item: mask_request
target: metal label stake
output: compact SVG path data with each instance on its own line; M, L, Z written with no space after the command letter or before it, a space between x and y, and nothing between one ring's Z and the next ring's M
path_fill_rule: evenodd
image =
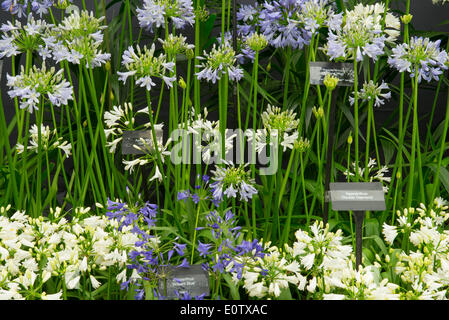
M365 215L365 211L382 211L386 209L384 193L382 184L379 182L371 182L367 183L361 182L350 183L337 182L333 183L330 183L329 188L330 201L332 204L332 210L337 211L353 211L355 220L356 234L356 267L358 268L362 263L363 235L363 223Z
M358 270L359 266L361 266L362 262L363 240L363 223L365 215L365 211L354 211L355 224L356 230L356 267Z

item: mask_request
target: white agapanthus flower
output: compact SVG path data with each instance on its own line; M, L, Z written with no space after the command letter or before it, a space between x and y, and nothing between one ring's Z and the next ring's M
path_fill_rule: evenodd
M166 27L165 21L173 23L173 26L177 29L181 29L188 25L193 25L195 21L195 16L192 0L143 0L143 8L137 8L136 11L140 26L151 31L155 28Z
M375 60L381 55L384 54L384 50L386 43L393 43L398 37L400 33L400 20L388 10L386 11L383 3L376 3L372 5L357 4L352 10L346 10L344 17L340 20L340 27L334 26L330 29L328 41L324 49L331 60L340 60L353 59L358 61L362 61L364 55ZM383 28L383 21L386 23Z
M210 52L203 51L203 56L198 57L200 64L196 66L201 70L195 74L198 80L204 79L215 84L218 80L219 81L226 73L231 81L239 81L243 76L243 70L237 63L238 56L232 47L231 43L225 41L218 46L214 44Z
M58 138L56 129L50 131L50 127L48 126L41 125L41 149L48 152L58 148L64 152L67 159L71 155L72 145L61 137ZM37 125L33 124L29 131L30 135L30 139L28 144L27 149L33 151L37 153L39 148L38 139L38 129ZM16 149L19 154L24 151L24 146L21 144L17 144Z
M205 107L203 114L199 114L195 117L194 111L192 109L191 117L188 121L187 130L190 134L193 134L193 139L194 147L198 153L200 153L203 162L209 164L214 159L220 157L226 158L226 154L233 149L234 144L233 142L236 137L236 134L231 134L231 130L227 129L225 131L226 138L225 139L225 156L221 155L222 151L222 144L219 120L211 121L207 119L208 112ZM183 125L179 125L179 129L183 129Z
M113 106L111 110L105 112L104 115L105 128L104 130L107 141L106 145L109 149L110 153L115 153L118 143L122 141L122 136L124 131L129 130L137 130L142 127L148 128L149 124L141 126L137 126L135 123L135 115L139 113L143 113L148 112L147 107L145 111L140 110L134 113L133 111L133 107L131 103L124 103L123 105Z
M365 178L365 172L368 171L368 179L364 182L371 182L378 181L383 184L383 190L386 194L388 192L388 188L385 184L389 184L392 178L385 175L388 174L389 170L387 166L383 166L378 169L377 166L377 162L375 159L369 158L368 162L368 166L366 168L359 166L358 171L359 176L363 179ZM343 172L344 175L350 178L355 176L356 166L355 162L353 162L350 167L350 171L347 170Z
M105 216L89 216L89 208L81 208L74 213L75 217L70 223L62 217L55 217L61 208L51 209L52 221L45 218L31 218L21 211L14 212L9 219L6 214L0 217L0 299L26 299L60 300L63 294L62 290L55 292L40 292L34 289L51 279L64 281L67 290L75 290L88 283L93 288L99 288L103 283L99 271L112 267L117 270L117 274L126 275L127 255L131 250L136 250L135 243L139 237L131 232L130 228L123 228L120 232L117 227L117 221L109 219ZM81 218L77 216L87 214L88 218Z
M369 82L365 82L362 87L358 93L358 99L368 102L372 100L375 107L380 107L385 103L385 99L391 99L391 91L386 92L382 92L382 90L389 90L388 86L384 81L379 85L371 80ZM351 105L355 104L354 103L354 97L350 95L349 100Z
M267 110L262 113L261 117L264 128L262 129L258 129L254 132L252 129L248 129L245 134L249 142L254 143L256 152L261 153L266 146L272 148L277 143L282 147L284 152L288 149L292 149L297 145L299 138L298 128L299 120L296 119L296 113L294 113L290 110L282 111L281 108L270 105L268 105Z

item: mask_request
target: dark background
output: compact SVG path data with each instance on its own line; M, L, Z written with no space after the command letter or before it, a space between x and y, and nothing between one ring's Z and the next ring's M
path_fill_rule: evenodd
M413 16L412 25L416 30L425 31L436 31L449 32L449 24L442 25L443 20L449 20L449 4L441 5L434 5L431 0L411 0L411 13ZM2 99L6 115L7 124L11 120L14 114L14 109L12 102L7 93L6 80L6 73L11 74L11 58L5 58L3 62L3 67L0 74L0 86ZM422 115L430 112L434 96L434 92L424 87L420 89L419 97L420 115ZM437 107L435 118L433 122L435 126L441 121L445 111L446 87L441 92ZM376 121L382 122L395 108L395 103L392 101L381 108L376 108L375 113ZM404 10L403 1L397 0L391 1L391 7L399 12ZM118 13L120 2L108 9L108 20ZM5 23L11 18L10 13L2 10L0 13L0 24ZM85 1L92 11L94 7L92 1ZM251 3L255 0L239 0L238 3ZM81 0L72 1L81 8ZM187 29L185 33L190 34L189 38L192 38L191 31ZM133 27L138 28L138 24L136 20ZM425 126L425 122L420 124Z

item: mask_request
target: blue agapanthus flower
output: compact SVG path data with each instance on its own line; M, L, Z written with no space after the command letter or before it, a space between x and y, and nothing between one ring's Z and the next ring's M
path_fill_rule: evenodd
M4 0L1 5L2 9L6 11L10 11L12 15L17 15L18 19L22 17L22 15L26 15L27 13L28 6L30 6L30 9L35 13L41 16L48 13L49 9L54 5L58 5L62 7L67 7L71 2L71 0L60 0L55 2L54 0Z
M164 27L166 22L171 22L176 29L181 29L188 25L193 25L195 20L195 16L192 1L190 0L144 0L143 7L136 10L139 23L141 27L151 31L155 28Z
M388 60L389 64L400 72L406 71L410 73L410 77L415 78L415 72L418 72L418 82L421 82L422 78L429 82L433 79L438 80L440 75L448 68L449 57L446 51L440 49L440 40L432 41L428 38L418 37L412 37L409 44L405 43L400 44L392 50L392 53Z
M300 17L302 10L302 6L306 0L280 0L278 1L265 2L259 16L260 26L260 30L266 37L270 45L280 48L290 47L294 49L301 49L310 42L310 34L301 26Z
M246 36L251 34L259 30L260 26L260 18L259 18L262 7L258 4L254 5L256 6L250 5L242 5L239 9L236 14L237 21L238 23L237 27L237 31L240 36Z

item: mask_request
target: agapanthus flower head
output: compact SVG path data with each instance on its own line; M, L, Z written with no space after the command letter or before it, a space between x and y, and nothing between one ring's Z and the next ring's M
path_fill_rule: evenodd
M440 75L448 68L449 56L445 50L440 49L440 40L432 41L428 38L418 37L411 37L409 44L405 43L400 44L393 49L388 61L389 64L400 72L406 71L410 73L410 77L415 77L415 72L418 72L418 82L420 82L422 78L429 82L433 79L438 80Z
M215 171L212 171L212 179L214 182L210 184L213 194L214 199L222 200L225 195L228 198L236 198L239 194L241 200L247 201L253 197L253 195L257 194L257 190L254 185L256 184L250 176L250 172L245 170L245 166L241 165L237 167L229 163L226 167L216 167Z
M380 85L376 83L372 80L368 81L370 82L365 82L362 87L358 94L358 98L366 102L373 101L374 106L379 107L385 103L385 99L391 99L391 91L383 92L381 90L389 90L388 86L383 80ZM350 95L349 100L351 105L355 104L354 103L354 97Z
M155 28L166 27L165 22L172 22L176 29L181 29L185 27L185 25L193 25L195 20L194 8L191 0L144 0L142 8L137 8L136 11L140 26L151 31Z
M17 97L21 99L20 108L25 109L32 113L36 108L37 110L41 99L48 99L54 106L67 105L69 100L73 100L73 88L64 78L63 69L58 71L53 67L47 70L45 62L40 69L35 66L29 70L28 75L24 70L23 66L20 74L16 76L10 76L7 73L7 85L12 89L7 92L11 98Z
M141 137L139 141L139 145L136 144L132 147L142 152L135 159L129 160L123 159L122 162L125 166L125 170L133 171L135 166L143 166L147 164L154 164L154 168L153 175L149 180L150 181L156 180L162 181L163 177L161 172L161 168L157 165L158 159L158 151L161 162L165 164L165 158L171 155L169 148L172 141L171 137L164 142L162 136L156 132L162 132L164 123L160 123L158 124L154 124L154 130L156 133L157 153L154 144L153 132L151 128L147 130L149 130L149 135L147 139ZM149 123L148 126L152 126Z
M164 81L168 87L172 87L173 83L176 79L173 75L171 78L167 72L173 72L174 68L174 62L168 62L164 54L160 54L159 56L155 56L155 46L154 44L149 48L145 47L142 49L137 45L136 50L131 46L126 50L124 52L122 58L122 65L128 70L124 72L117 72L120 81L125 82L129 76L134 76L138 85L145 88L150 91L152 87L156 85L153 78L158 78Z
M186 43L187 38L181 35L175 36L177 35L169 34L168 38L164 40L165 39L159 39L159 43L160 41L164 50L167 54L172 56L178 54L184 54L191 57L193 54L194 45Z
M316 33L322 26L327 26L331 29L337 28L341 23L342 17L342 13L336 14L331 6L329 0L306 0L302 5L302 11L299 16L299 20L303 23L304 29L308 31L312 35Z
M269 298L278 298L283 290L289 287L289 284L298 285L300 278L304 278L299 274L299 264L295 261L287 261L287 257L286 252L276 247L265 243L263 250L265 254L262 256L258 256L251 259L244 259L242 262L243 266L233 273L233 280L237 283L241 281L245 290L246 290L250 297L255 297L260 299ZM238 257L234 260L239 261Z
M241 228L237 225L238 223L237 218L230 209L224 213L213 211L206 216L207 226L210 230L214 239L231 240L231 242L238 239L241 233L240 232Z
M304 152L310 149L311 143L310 145L310 140L306 138L300 137L294 142L294 143L293 147L298 150L300 151L298 152Z
M220 124L219 120L213 121L206 119L208 113L205 107L203 114L200 113L196 115L192 107L191 117L188 121L188 131L194 135L194 146L197 151L201 153L202 160L206 163L210 163L215 157L221 156L222 150L220 135ZM227 128L225 132L226 137L225 142L225 154L232 150L234 145L233 141L237 134L230 134Z
M342 60L353 59L358 61L362 61L363 57L366 56L374 60L384 53L385 44L394 42L399 35L400 24L399 19L392 14L387 9L384 21L385 7L383 3L377 3L373 5L367 5L359 4L355 6L353 10L346 10L344 18L340 22L329 29L329 33L328 42L324 49L331 60Z
M20 17L21 19L22 15L26 15L27 8L28 4L28 0L4 0L1 5L3 10L8 11L13 15L17 15L19 19Z
M113 106L111 110L105 111L104 115L105 125L105 136L107 140L106 146L108 147L111 153L114 153L118 144L122 139L123 132L127 130L138 130L145 127L148 128L151 123L147 123L141 126L135 125L135 115L139 113L148 113L148 108L144 108L133 113L133 107L131 103L124 103L123 105Z
M282 109L276 106L268 105L267 110L263 112L261 118L262 118L262 122L265 128L269 130L278 130L279 134L281 135L286 132L291 132L297 129L299 122L296 118L296 114L292 110L288 110L282 111Z
M245 135L250 143L255 143L255 151L260 153L268 146L272 147L278 144L283 147L283 150L289 149L293 149L296 142L299 137L298 126L299 122L296 118L296 114L291 110L282 111L281 108L270 105L268 105L267 110L263 112L261 117L264 128L255 130L249 129L245 131Z
M41 146L42 150L49 152L58 148L62 150L65 154L67 158L71 155L71 151L72 147L70 142L64 141L62 137L57 138L57 133L56 129L52 130L47 126L41 125ZM36 124L33 124L29 130L30 136L29 142L27 146L27 150L33 151L37 153L39 148L39 143L38 145L39 137L38 128ZM19 154L24 151L24 146L20 144L16 144L16 149Z
M328 89L331 91L334 90L337 85L339 81L339 78L331 75L332 74L327 73L325 76L323 83L326 87Z
M279 0L277 1L265 2L259 16L260 26L260 30L266 37L271 45L277 48L281 48L290 47L294 49L300 49L310 41L310 33L301 25L300 18L302 11L302 6L306 0Z
M260 27L259 15L262 7L259 4L251 5L242 4L236 14L236 16L238 23L237 27L237 31L240 36L247 36L257 31Z
M20 19L22 15L26 15L28 7L29 6L32 11L37 14L41 16L48 13L49 8L53 6L61 9L65 9L71 2L71 0L56 0L56 4L54 0L4 0L2 3L2 9L6 11L10 11L12 15L17 15Z
M255 32L245 38L245 42L251 50L258 52L259 51L263 50L268 44L268 42L266 38L263 34L260 34Z
M388 174L389 170L387 166L383 166L379 168L375 159L369 158L368 165L366 168L359 165L358 168L358 175L364 180L366 170L368 173L368 177L366 182L371 182L378 181L384 184L388 184L392 178L385 175ZM356 164L357 163L353 162L350 169L342 173L349 178L356 176L355 175L356 168ZM386 194L388 191L388 187L383 185L383 190Z
M197 58L202 61L197 67L201 70L195 74L198 80L204 79L213 83L221 79L223 75L227 74L230 80L239 81L243 76L243 70L238 66L236 66L237 56L230 43L224 40L218 47L215 43L208 54L205 50L203 56Z
M0 31L2 31L2 37L0 40L0 60L4 57L10 57L28 51L37 51L44 43L43 39L53 25L47 23L43 20L36 20L31 13L27 19L27 24L22 24L19 20L15 20L14 24L9 21L0 27Z
M103 43L103 30L108 27L103 24L104 17L96 18L93 12L74 10L72 13L64 18L61 23L54 27L50 35L44 39L46 47L42 47L42 55L44 59L48 57L52 58L57 62L66 60L75 64L85 64L87 68L94 68L106 63L110 59L111 55L103 52L101 47Z

